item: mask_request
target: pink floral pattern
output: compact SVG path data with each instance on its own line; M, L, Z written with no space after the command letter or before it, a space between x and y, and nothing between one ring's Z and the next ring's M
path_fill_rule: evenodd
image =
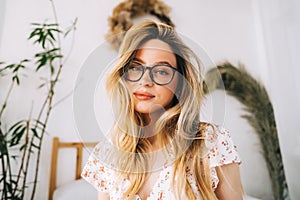
M112 167L108 167L102 164L100 160L96 158L99 151L100 146L97 145L94 149L93 154L91 155L82 172L82 177L94 186L99 191L104 192L108 192L111 200L122 199L122 195L130 185L129 179L121 179L114 171ZM219 181L215 167L233 163L240 163L241 161L238 154L237 149L233 142L229 131L218 126L213 126L213 129L207 129L206 134L207 138L206 145L209 150L208 153L208 157L210 161L211 177L211 183L213 188L216 189ZM158 179L154 185L150 195L148 195L147 200L156 200L175 199L174 193L172 192L173 166L171 165L165 165L161 172ZM193 173L190 169L189 162L187 162L186 173L187 171L187 178L198 200L201 200L196 184ZM137 194L136 196L136 200L141 200ZM187 199L183 197L182 199Z

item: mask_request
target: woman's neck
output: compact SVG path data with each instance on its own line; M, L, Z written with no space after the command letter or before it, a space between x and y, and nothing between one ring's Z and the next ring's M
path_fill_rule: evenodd
M152 147L151 151L154 151L159 149L160 147L160 143L158 139L158 133L155 132L155 125L158 119L161 115L161 113L160 112L156 112L154 113L144 114L143 116L145 124L147 124L143 127L144 137L147 138L150 143L151 143Z

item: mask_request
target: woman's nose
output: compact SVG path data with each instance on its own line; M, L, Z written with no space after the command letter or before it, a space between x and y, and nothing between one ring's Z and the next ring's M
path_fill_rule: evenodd
M152 86L154 84L151 78L150 74L150 70L145 69L147 70L145 72L139 81L140 86L141 85L145 85Z

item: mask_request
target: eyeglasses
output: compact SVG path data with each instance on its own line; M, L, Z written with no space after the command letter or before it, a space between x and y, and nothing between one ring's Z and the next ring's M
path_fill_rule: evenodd
M148 68L149 72L150 70L150 77L152 81L158 85L166 85L170 83L173 80L175 72L178 71L177 69L169 65L170 64L162 63L156 64L152 66L144 66L138 63L133 62L135 63L130 64L129 67L125 68L124 71L125 79L132 82L136 82L140 80L143 76Z

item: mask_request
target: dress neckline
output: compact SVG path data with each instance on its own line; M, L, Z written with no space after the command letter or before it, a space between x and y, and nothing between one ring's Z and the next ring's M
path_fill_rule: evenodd
M155 193L155 191L158 191L158 188L160 183L163 184L166 180L170 178L170 177L166 175L171 174L171 167L173 166L169 165L164 165L163 169L159 172L159 176L158 177L154 183L152 188L150 192L147 196L146 200L150 200ZM134 196L136 197L135 200L142 200L142 198L137 194ZM166 178L164 181L164 177Z

